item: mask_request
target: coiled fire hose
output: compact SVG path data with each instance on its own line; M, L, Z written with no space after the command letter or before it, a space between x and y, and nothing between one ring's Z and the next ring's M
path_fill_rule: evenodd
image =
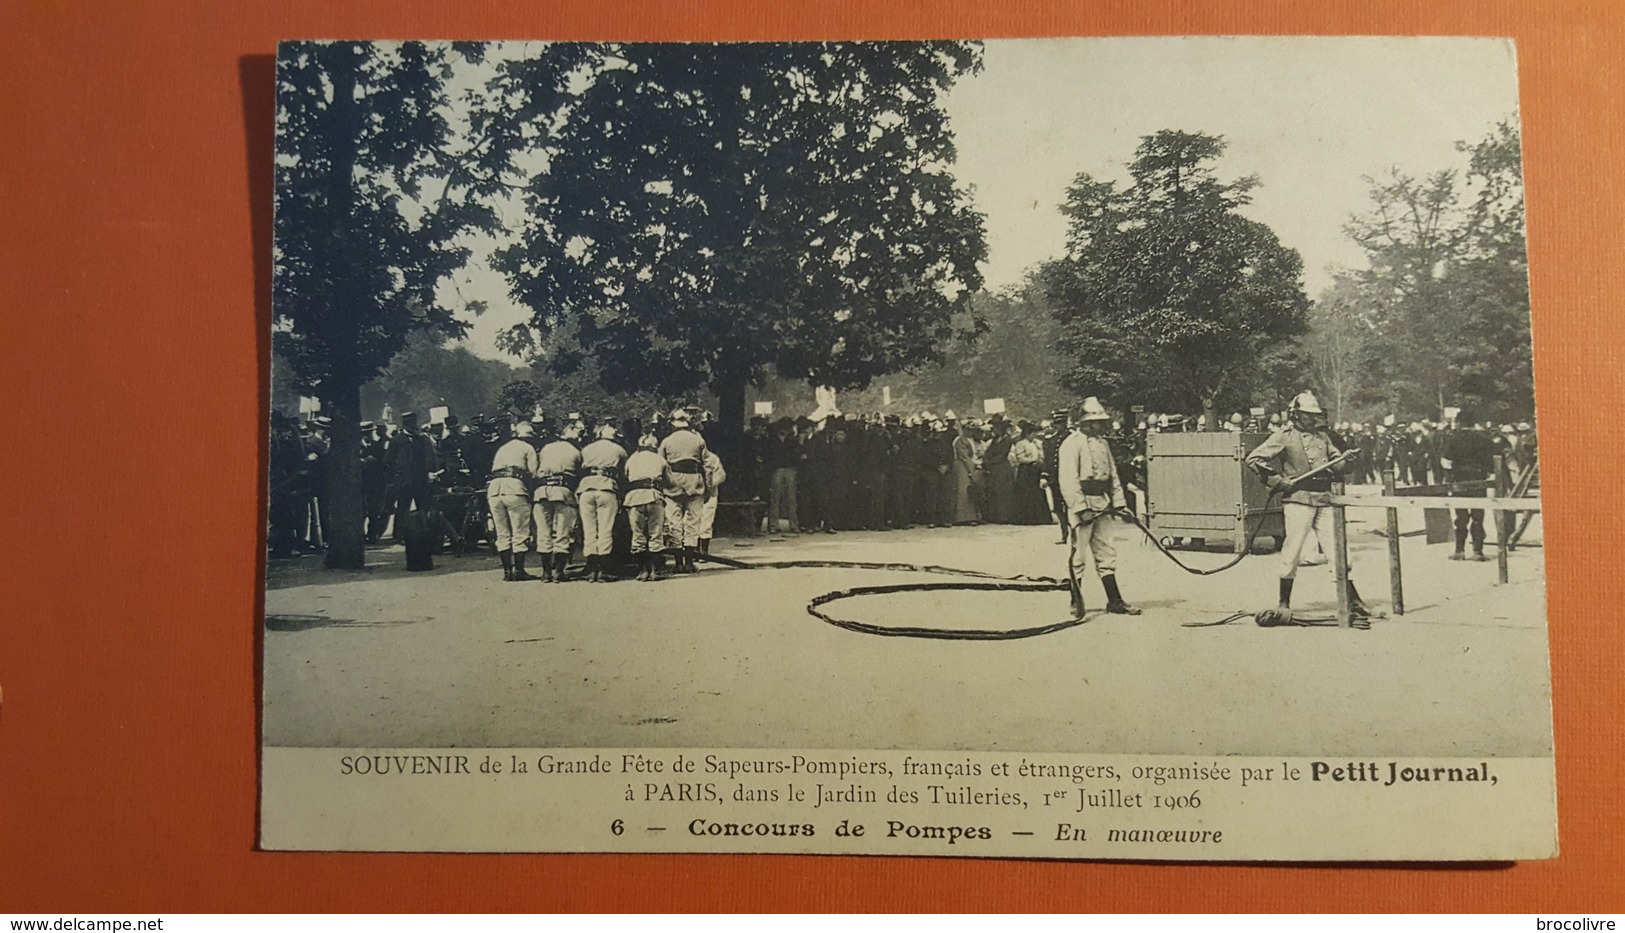
M1068 555L1068 579L1024 575L1002 576L979 571L911 563L816 560L748 562L687 550L682 553L694 561L710 562L732 569L803 569L836 568L925 573L972 578L980 582L897 584L846 588L819 595L808 604L808 614L845 630L877 635L955 640L1010 640L1052 634L1084 623L1084 616L1058 622L1017 629L958 629L884 626L836 617L823 607L848 598L909 592L956 591L1051 591L1072 589L1070 551ZM1236 557L1215 568L1198 568L1185 564L1133 512L1116 507L1099 514L1116 516L1139 529L1163 555L1188 573L1204 577L1230 570L1251 554L1269 504L1289 490L1279 485L1270 490L1264 507ZM1313 627L1337 625L1335 616L1265 615L1266 610L1241 610L1216 621L1183 623L1183 627L1214 627L1252 618L1261 625ZM1300 481L1332 468L1353 454L1347 451L1322 466L1294 479Z

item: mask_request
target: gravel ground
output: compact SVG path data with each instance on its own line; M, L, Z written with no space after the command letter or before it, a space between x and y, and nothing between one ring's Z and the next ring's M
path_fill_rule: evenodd
M954 577L855 569L707 569L656 583L503 583L494 556L439 557L435 572L407 574L399 548L372 549L366 572L323 572L317 558L272 562L266 599L264 741L290 746L755 747L957 749L1216 755L1548 756L1552 746L1542 550L1531 546L1512 553L1510 584L1496 585L1496 564L1447 561L1448 546L1403 538L1407 614L1376 620L1368 631L1327 628L1260 628L1249 622L1191 627L1275 601L1276 558L1260 555L1212 578L1186 575L1126 526L1121 531L1119 580L1141 617L1105 615L1098 581L1085 582L1091 612L1083 624L1040 636L999 642L885 637L842 630L807 614L807 603L822 593L856 586L953 581ZM1063 575L1065 553L1047 527L978 526L715 542L714 552L747 561L802 559L938 564L1000 574ZM1013 630L1067 619L1065 593L936 591L869 596L829 604L830 614L876 625ZM1349 538L1356 579L1374 609L1388 610L1386 547L1376 512L1362 512ZM1311 614L1332 612L1331 568L1302 569L1294 606ZM1187 563L1215 567L1229 555L1190 552Z

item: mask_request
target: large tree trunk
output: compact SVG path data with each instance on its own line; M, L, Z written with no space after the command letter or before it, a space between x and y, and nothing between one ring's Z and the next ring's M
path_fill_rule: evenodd
M321 388L323 402L333 420L327 464L327 488L317 492L328 500L327 549L323 565L329 569L364 569L365 507L361 486L359 423L360 419L359 332L354 299L355 273L348 246L354 241L350 230L356 197L353 174L361 128L360 113L354 97L360 55L352 44L342 43L332 47L329 73L333 82L333 102L328 112L327 141L332 163L328 183L328 200L333 227L329 256L331 289L327 297L327 365Z
M1218 420L1215 397L1208 396L1203 398L1203 410L1204 422L1203 431L1218 431L1223 429Z
M324 394L323 407L333 420L330 436L331 445L326 468L327 487L317 493L327 499L328 526L324 530L327 547L324 560L325 568L357 570L365 567L365 502L362 489L360 455L360 390L353 380L345 380L346 386L335 385L332 392Z
M711 388L718 398L718 418L716 435L710 443L724 463L725 468L732 466L730 460L737 460L742 448L744 430L746 423L745 404L748 379L744 374L721 374L713 382Z

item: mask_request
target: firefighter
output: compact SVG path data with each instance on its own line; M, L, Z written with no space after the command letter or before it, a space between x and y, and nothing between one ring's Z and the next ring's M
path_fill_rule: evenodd
M618 489L627 452L616 442L617 432L614 425L606 422L596 429L597 439L581 450L582 478L577 487L578 506L583 534L583 547L589 581L604 582L606 569L612 550L612 533L619 504Z
M1277 619L1290 618L1290 601L1298 567L1303 563L1310 536L1315 535L1326 555L1334 554L1331 510L1327 502L1333 483L1349 469L1349 460L1322 470L1342 455L1357 456L1357 452L1327 427L1327 419L1315 395L1305 390L1294 399L1289 410L1289 426L1274 433L1247 456L1247 463L1272 491L1282 494L1285 538L1281 551ZM1370 613L1361 600L1351 578L1346 586L1352 616L1369 619Z
M558 434L551 436L550 425L544 421L544 443L538 453L537 479L534 494L534 520L538 551L541 555L544 582L562 583L570 556L575 522L577 518L576 485L582 462L581 454L573 441L579 438L575 424L566 424Z
M514 436L495 452L487 488L487 495L496 535L496 545L506 581L520 581L536 579L525 568L526 554L533 527L530 485L534 480L538 467L538 455L530 440L532 428L529 422L521 421L514 424Z
M1073 421L1073 429L1059 448L1057 460L1059 488L1067 513L1070 536L1069 575L1074 616L1081 619L1084 609L1078 577L1086 565L1085 552L1090 554L1107 596L1107 611L1114 614L1139 615L1142 611L1124 601L1115 577L1116 553L1109 516L1111 511L1126 508L1124 492L1110 445L1104 436L1112 426L1110 417L1096 397L1088 397L1079 408L1079 417Z
M708 488L704 465L707 448L702 436L691 428L692 418L686 410L680 408L673 411L670 418L672 430L660 443L659 452L669 465L673 478L665 489L666 511L666 544L674 553L674 570L678 573L692 573L696 570L691 555L698 547L701 505Z

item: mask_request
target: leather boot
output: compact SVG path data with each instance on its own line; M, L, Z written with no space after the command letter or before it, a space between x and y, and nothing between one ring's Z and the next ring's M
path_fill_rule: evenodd
M512 554L508 551L502 551L498 554L503 570L503 580L506 582L512 582L514 578Z
M1142 610L1127 603L1122 597L1113 574L1106 574L1101 577L1103 586L1108 597L1107 611L1114 614L1137 615L1142 614Z
M711 538L701 538L699 541L699 551L701 555L709 555L709 551L711 542Z
M565 553L554 553L554 570L555 582L559 583L566 582L565 572L569 561L569 554Z
M512 579L516 581L524 581L537 579L526 571L526 552L517 549L512 552L513 566L513 570Z
M1360 619L1369 619L1372 615L1369 609L1362 601L1352 580L1348 580L1347 589L1351 618Z

